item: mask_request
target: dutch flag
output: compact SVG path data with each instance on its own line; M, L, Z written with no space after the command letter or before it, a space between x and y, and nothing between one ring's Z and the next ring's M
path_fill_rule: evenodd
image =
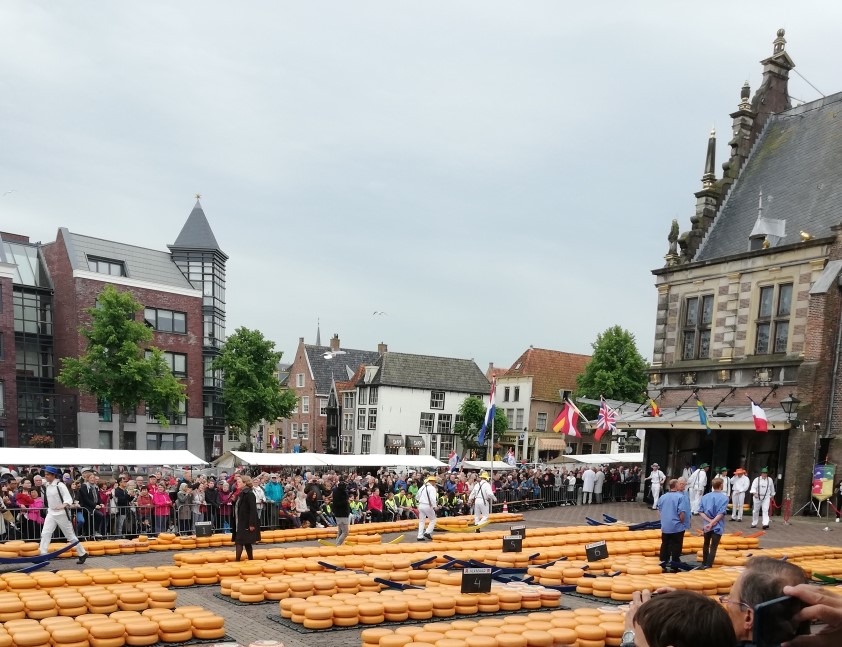
M495 414L495 398L496 378L493 378L491 383L490 400L490 404L487 410L485 419L478 435L477 441L479 445L483 445L485 442L487 429L491 424Z

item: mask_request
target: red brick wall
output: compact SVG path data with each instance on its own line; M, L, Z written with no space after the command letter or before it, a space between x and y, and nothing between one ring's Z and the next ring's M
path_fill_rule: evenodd
M310 451L319 451L316 425L318 417L318 402L315 392L315 384L311 376L303 341L303 338L299 343L294 360L290 369L288 384L289 389L299 398L298 412L291 415L286 426L287 430L285 436L286 440L284 446L287 451L292 451L292 447L296 444L302 444L301 440L292 440L288 430L291 423L297 423L300 432L302 423L309 423L308 440L303 443ZM310 410L308 414L302 413L300 398L307 395L310 399ZM304 388L297 387L297 377L299 373L304 374Z
M94 306L98 295L105 288L106 282L78 278L74 280L63 239L60 232L56 242L44 247L44 254L54 283L55 295L55 357L78 356L86 352L86 339L77 331L90 323L90 316L84 311ZM198 418L203 416L202 390L203 378L202 351L202 297L185 296L149 289L116 285L117 290L130 292L143 306L167 309L186 313L187 334L176 334L155 332L152 344L164 351L187 354L187 417ZM79 394L79 410L83 412L96 412L96 398L86 394ZM142 320L142 310L137 318Z
M0 428L4 429L6 446L14 447L18 445L17 412L16 371L13 301L13 284L11 279L5 278L0 278L0 331L3 337L3 354L0 358L0 380L3 384L4 396L5 416L0 416Z

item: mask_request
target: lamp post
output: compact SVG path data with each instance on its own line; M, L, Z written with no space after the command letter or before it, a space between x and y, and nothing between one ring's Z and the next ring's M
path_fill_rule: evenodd
M798 426L797 409L801 401L791 393L787 397L780 401L780 406L787 415L787 421L794 426ZM794 419L791 417L794 412L796 415Z

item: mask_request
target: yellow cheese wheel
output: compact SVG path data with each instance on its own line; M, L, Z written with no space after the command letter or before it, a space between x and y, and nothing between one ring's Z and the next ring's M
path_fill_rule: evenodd
M495 636L499 647L528 647L527 639L520 634L506 633L502 633Z
M353 617L333 617L333 625L340 627L354 627L359 623L358 616L354 615Z
M589 624L581 624L581 620L580 623L575 630L580 640L597 641L604 641L607 634L605 629L597 625Z
M91 647L124 647L125 643L125 636L122 636L118 638L90 638Z
M225 633L224 628L214 629L199 629L194 626L193 633L194 638L203 640L220 639L224 637Z
M192 634L192 630L189 629L184 631L171 633L163 631L159 632L159 638L161 642L168 643L178 643L191 641L193 636Z
M319 620L313 619L309 619L305 617L302 623L304 627L308 629L319 630L328 629L332 627L333 623L332 619L323 619Z
M100 622L90 625L88 628L91 637L99 639L110 639L123 638L125 635L125 627L117 621L109 621L105 622Z
M417 642L435 644L439 640L445 638L444 633L439 633L427 631L423 631L413 636L413 641Z
M6 633L0 633L0 647L12 647L13 645L12 637Z
M571 628L564 628L554 627L546 632L554 639L554 644L558 646L567 645L576 645L578 640L578 636L575 630Z
M548 631L532 630L527 630L521 634L527 641L528 647L553 647L554 641L552 636Z
M360 624L371 625L375 625L382 624L385 620L385 616L386 615L382 614L378 616L368 616L360 615L358 619Z
M412 642L412 637L408 635L395 633L395 634L385 636L380 639L379 643L379 647L403 647L408 643Z
M173 614L169 617L162 617L157 620L158 626L160 632L177 633L187 631L192 631L193 624L192 624L191 620L179 615Z
M601 622L600 625L606 632L606 637L616 638L619 637L621 638L625 630L624 622L615 621L617 622L611 621L613 622Z
M89 633L87 629L75 623L54 628L51 632L52 641L56 644L61 644L87 641L89 637Z
M16 631L12 634L13 642L18 647L38 647L50 643L50 634L44 629L40 627L29 628Z
M224 617L213 615L208 615L206 616L199 616L191 618L194 629L205 630L211 630L222 629L224 626Z
M157 633L153 635L138 635L140 636L130 635L126 635L126 644L135 647L148 647L155 644L159 641L159 637Z
M304 615L306 619L313 620L332 620L333 616L333 609L329 607L311 606L306 609Z
M141 636L158 635L158 624L148 619L139 619L137 620L130 620L125 623L125 627L127 636Z

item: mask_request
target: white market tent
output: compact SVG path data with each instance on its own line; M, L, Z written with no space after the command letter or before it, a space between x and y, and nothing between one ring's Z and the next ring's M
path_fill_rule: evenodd
M482 470L507 471L515 470L517 468L502 461L463 461L461 466L465 469Z
M77 448L41 448L26 447L22 448L3 448L1 455L4 464L19 465L87 466L91 465L160 466L167 465L171 466L206 465L205 461L186 450L120 450Z
M643 453L628 453L626 454L603 454L563 455L549 462L554 463L558 463L571 462L595 465L619 463L630 465L642 464L643 460Z
M250 465L295 467L324 466L327 464L322 460L323 455L314 453L260 453L252 452L232 451L230 452L239 462Z
M363 455L343 454L297 453L261 453L232 451L227 453L215 461L217 467L232 467L235 462L249 465L285 467L351 467L360 466L373 467L382 466L386 467L403 466L409 468L435 468L446 467L446 464L431 456L417 455L383 454L367 454Z

